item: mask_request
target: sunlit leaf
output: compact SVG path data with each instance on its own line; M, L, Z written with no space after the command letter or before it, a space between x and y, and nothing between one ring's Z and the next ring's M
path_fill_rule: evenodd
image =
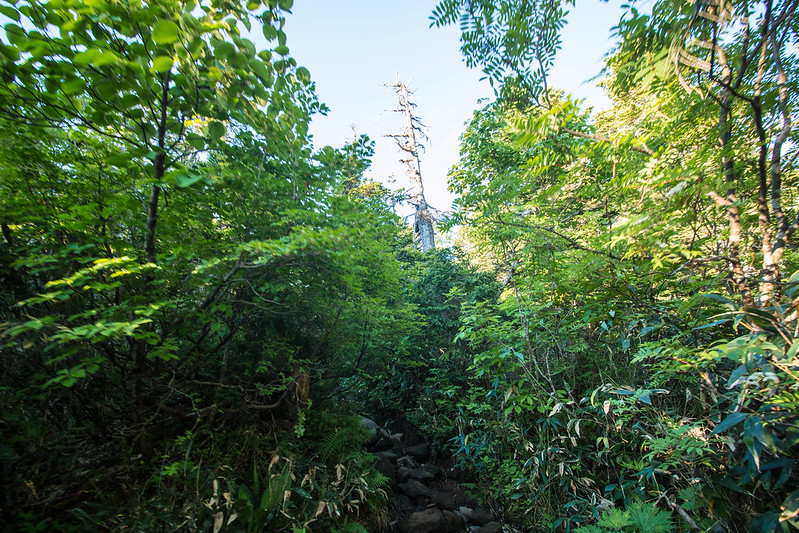
M154 27L152 33L153 40L159 45L164 45L173 43L179 39L179 28L177 24L170 20L160 20Z

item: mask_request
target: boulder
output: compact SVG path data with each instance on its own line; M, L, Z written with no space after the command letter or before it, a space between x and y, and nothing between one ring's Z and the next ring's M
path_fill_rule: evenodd
M471 517L469 517L469 521L475 525L482 526L492 521L494 517L487 512L481 508L478 507L472 511Z
M370 439L367 445L374 445L377 441L379 439L380 427L375 421L365 417L360 420L361 426L368 432Z
M426 463L422 465L422 469L429 473L436 478L441 476L443 472L442 468L436 465L430 463Z
M442 514L444 518L444 522L442 525L442 532L451 533L458 533L466 530L466 524L462 517L451 511L446 510L442 510Z
M458 533L464 531L465 525L462 518L449 511L443 511L437 508L432 508L420 511L411 514L402 526L402 533Z
M411 472L412 471L408 468L404 466L400 466L397 470L397 476L396 474L397 479L399 482L403 482L407 481Z
M465 517L463 518L469 522L470 522L473 515L473 509L465 506L461 506L457 508L456 512L462 516Z
M414 480L409 480L398 485L398 489L409 497L417 499L422 497L429 498L433 498L436 492L418 481Z
M405 468L411 469L416 468L416 463L411 458L406 455L406 456L399 457L399 459L397 459L397 465L400 466L407 467Z
M398 509L402 513L406 513L416 508L412 501L409 497L401 493L394 494L394 500L396 504Z
M475 533L502 533L502 528L500 524L496 521L492 521L487 523L475 531Z
M429 457L429 444L424 443L406 448L405 453L409 456L416 460L423 461Z
M434 475L427 471L423 469L406 469L407 473L406 477L420 481L424 483L434 480Z
M391 450L393 445L390 438L382 435L380 435L376 441L376 442L371 445L371 451L376 452L381 452Z
M439 508L447 510L454 510L456 506L456 499L454 495L447 493L440 492L436 492L431 499Z
M391 436L390 441L391 446L390 450L398 455L402 454L405 447L402 441L402 434L397 434Z
M389 452L380 452L373 454L376 460L374 465L376 470L390 479L393 483L396 477L396 470L394 463L395 456Z

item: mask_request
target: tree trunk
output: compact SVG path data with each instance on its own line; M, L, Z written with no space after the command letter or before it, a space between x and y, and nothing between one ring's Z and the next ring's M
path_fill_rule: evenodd
M398 108L394 111L404 114L405 120L405 131L401 134L388 136L395 139L401 152L405 157L401 160L406 166L406 171L412 187L408 190L408 198L411 204L415 206L414 234L424 253L435 248L434 228L433 223L434 219L432 211L425 198L420 166L419 154L419 145L416 138L417 131L423 136L421 123L413 113L414 104L410 101L410 92L404 83L398 80L392 87L396 90L399 100Z

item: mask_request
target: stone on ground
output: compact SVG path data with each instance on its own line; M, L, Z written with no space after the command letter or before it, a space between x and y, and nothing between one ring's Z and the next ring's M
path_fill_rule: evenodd
M402 533L458 533L465 530L465 524L462 518L449 511L443 511L437 508L431 508L411 514L402 526Z

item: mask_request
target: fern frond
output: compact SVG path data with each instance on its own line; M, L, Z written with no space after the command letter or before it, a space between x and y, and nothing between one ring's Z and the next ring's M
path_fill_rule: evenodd
M616 531L621 531L626 527L632 524L631 519L627 511L616 509L610 509L605 512L597 523L598 526Z
M585 525L587 526L582 526L574 530L574 533L606 533L606 531L599 527L595 525Z
M346 457L355 450L361 449L369 439L368 435L362 427L354 426L346 426L337 429L323 437L319 443L318 450L320 460L326 463L340 463L347 462Z
M671 514L658 508L651 504L638 501L632 504L628 509L630 519L635 530L646 533L668 533L673 531L673 526Z

